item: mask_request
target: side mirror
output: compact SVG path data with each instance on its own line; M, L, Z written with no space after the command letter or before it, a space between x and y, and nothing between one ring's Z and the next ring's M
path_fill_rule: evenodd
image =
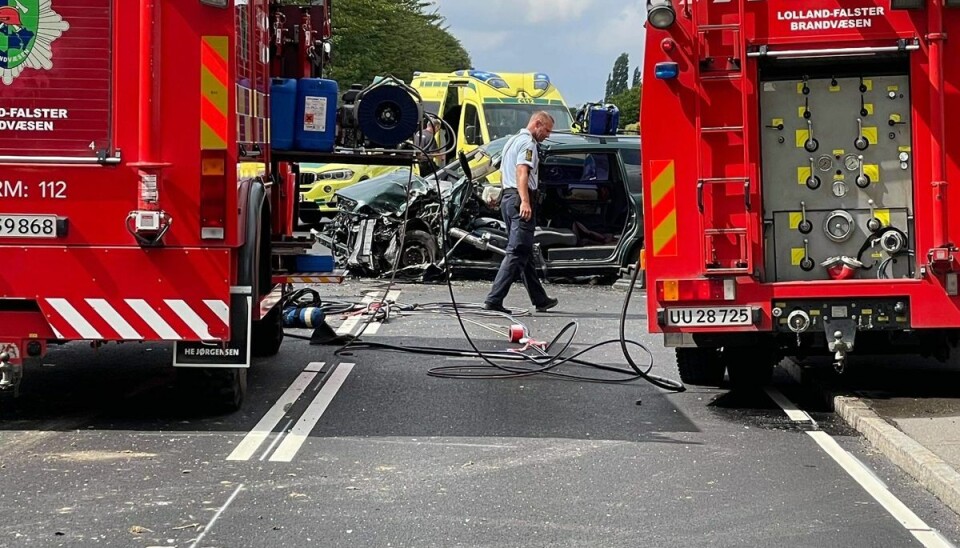
M478 132L476 126L465 126L465 140L467 144L472 145L479 145L478 140Z

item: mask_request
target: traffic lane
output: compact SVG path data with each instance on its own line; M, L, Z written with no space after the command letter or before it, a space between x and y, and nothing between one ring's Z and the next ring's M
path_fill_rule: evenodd
M358 351L348 358L358 362L330 407L292 463L291 478L271 491L253 489L241 495L210 538L230 544L232 528L253 521L247 503L278 516L270 530L249 530L246 537L266 542L292 542L324 532L324 543L343 545L392 542L396 545L492 545L516 542L568 545L591 544L601 535L605 545L635 545L636 538L672 545L771 544L785 538L788 545L839 544L881 546L912 545L914 538L815 444L765 396L744 397L702 388L670 396L646 385L608 387L534 378L492 381L453 381L426 377L428 367L450 364L446 359L401 355L376 361L365 358L371 351ZM456 344L466 348L452 319L397 318L380 329L375 340L407 344ZM882 470L900 497L905 497L931 525L956 538L956 517L887 464ZM860 439L820 416L819 423L840 436L841 444L862 460L871 457ZM536 318L548 330L564 319L547 314ZM674 366L663 348L652 348L666 370ZM579 302L585 314L604 307L604 303ZM405 290L406 299L438 296L426 290L422 296ZM496 346L500 340L478 336L482 345ZM427 329L430 339L410 337ZM622 439L625 430L642 441ZM654 515L654 525L636 508ZM609 351L598 359L617 361ZM570 395L587 394L570 403ZM643 406L634 404L638 392Z
M147 545L169 545L168 538L187 546L229 495L258 464L225 463L224 456L249 431L306 364L288 362L283 353L269 360L256 360L249 374L249 396L241 412L216 416L177 386L169 345L109 345L94 352L85 344L70 344L56 350L45 361L51 365L27 372L25 390L20 400L6 401L0 433L0 513L11 518L0 523L0 546L110 545L125 546L141 542ZM327 353L328 349L314 348L313 355Z
M312 437L290 465L265 462L254 458L251 462L218 464L217 460L204 460L208 455L213 454L222 458L243 432L236 432L227 436L200 432L191 433L189 430L184 432L175 432L171 433L191 442L182 446L179 439L168 444L169 453L157 453L162 460L158 464L148 456L126 457L134 462L129 467L133 469L130 478L142 473L144 478L149 478L145 483L144 487L149 490L153 484L165 485L170 484L177 486L176 492L182 497L182 506L172 506L162 497L156 501L159 506L152 508L146 506L129 513L128 528L125 532L121 526L108 530L110 534L105 533L101 523L109 520L108 516L115 512L120 512L131 502L129 493L133 492L135 486L119 483L112 475L112 471L117 465L101 462L97 465L84 469L82 473L100 484L104 490L113 494L95 505L85 504L81 506L80 517L64 517L57 512L60 508L71 508L69 502L75 500L77 488L73 487L64 490L61 496L51 496L48 502L42 506L48 509L40 521L34 520L33 530L42 532L56 530L61 523L72 524L72 528L62 531L72 539L86 538L91 539L106 534L105 545L128 545L131 539L141 538L147 542L165 543L167 539L188 543L196 538L198 529L203 529L205 520L222 510L221 521L210 530L204 542L208 542L212 545L232 545L238 542L245 543L247 539L256 539L261 537L265 540L274 539L286 530L299 528L306 531L307 537L314 538L318 536L315 532L321 530L313 525L305 526L299 523L290 523L283 512L276 512L268 505L264 508L268 511L251 514L248 504L254 504L258 508L263 508L259 502L262 498L273 499L281 493L275 493L278 485L282 489L288 482L306 478L305 488L310 487L312 483L325 481L331 477L324 471L328 463L324 460L317 465L290 471L291 466L302 467L300 460L311 454L316 437ZM302 369L302 363L316 359L318 355L331 349L320 347L312 347L303 343L296 343L292 345L286 345L281 355L290 363L299 364L289 367L289 372L276 376L285 378L277 386L272 384L273 400ZM707 407L706 413L712 417L719 413L714 419L722 423L729 422L739 425L747 415L751 418L750 427L754 429L759 416L771 409L769 402L761 405L759 410L744 410L744 402L732 406L734 415L725 415L730 409L721 406ZM519 445L515 453L504 458L522 462L526 455L531 454L537 455L552 451L561 451L563 443L598 443L593 439L518 438L528 443L532 443L541 440L554 444L537 453L537 448ZM516 519L527 525L545 520L539 515L535 515L528 522L528 517L524 513L524 504L535 505L537 497L532 497L533 502L528 502L519 496L508 496L505 503L516 503ZM332 403L329 413L336 413L337 406L354 399L355 391L350 390L351 379L359 378L355 372L348 377L341 392ZM149 438L159 440L165 438L163 433L152 436L142 431L136 438L138 453L148 453L151 447L163 446L163 444L149 445ZM456 325L447 320L436 323L428 332L443 337L446 332L451 339L456 339ZM7 509L13 511L6 515L16 515L16 510L31 503L31 492L41 491L37 485L26 485L21 488L25 494L23 499L16 502ZM687 393L698 401L688 409L695 413L704 409L704 399L710 402L711 391L697 393L692 391ZM62 443L45 449L40 454L70 454L69 450L63 450L64 444L77 442L75 438L61 438L57 440ZM401 318L383 327L382 333L389 337L394 329L406 333L410 324L403 324L408 318ZM88 445L82 445L81 453L100 451L105 447L112 448L106 439L98 441L91 437L92 442ZM591 313L610 305L608 299L597 299L597 303L580 303L584 312ZM296 490L287 493L289 500L283 501L290 504L315 495L308 490ZM399 437L389 437L385 436L358 440L371 442L384 440L384 443L398 442L402 445L407 444L412 439L405 436ZM401 498L395 510L406 508L417 508L424 496L420 494L420 499ZM364 462L362 459L365 452L361 447L354 456L347 452L343 452L343 462ZM405 469L423 465L421 452L417 451L408 458ZM549 322L556 320L562 322L563 318L555 318L550 315L543 315L542 318L528 318L529 322L544 321L544 329L554 328ZM356 356L348 358L358 362L356 372L361 373L367 370L364 359L358 351ZM491 484L488 490L509 492L497 481L483 480L482 485ZM497 438L480 437L483 446L492 445L503 445ZM238 524L229 522L235 511L247 517L247 521ZM448 454L443 445L450 442L441 440L441 445L427 445L439 454ZM589 491L591 485L587 482L575 482L571 485L579 491ZM435 475L437 469L443 469L445 462L446 461L427 462ZM573 528L584 528L588 523L572 515ZM17 477L29 477L31 473L36 474L36 461L32 467L22 473L18 470ZM74 469L81 468L76 463L72 463L66 458L60 458L61 465ZM621 458L614 458L611 465L602 460L601 472L621 462ZM362 505L351 509L353 516L364 516ZM625 506L634 502L630 499L616 494L614 500L620 499ZM552 528L563 530L571 525L549 522ZM344 533L345 537L341 545L349 544L353 541L350 535L354 533ZM434 538L448 538L452 533L439 531ZM215 430L220 419L215 418L206 426ZM473 390L476 383L487 384L488 380L468 383L467 390ZM563 500L565 493L556 493L549 495L556 500ZM643 408L651 408L650 398L643 398ZM242 425L247 428L259 417L252 417ZM224 500L233 500L232 505L224 510L222 505ZM48 538L40 536L43 540L35 545L49 545ZM187 455L186 459L179 459L169 456L173 454ZM445 542L428 539L415 544L434 542L440 544ZM654 352L664 355L669 355L667 351L654 348ZM492 339L484 342L493 345L499 344L499 340ZM433 288L426 292L425 297L435 296ZM149 476L150 469L160 470L156 476ZM403 528L398 526L398 531L389 530L389 534L402 533ZM658 421L658 417L649 417L651 423L655 425ZM599 440L605 443L621 443L617 440ZM517 535L527 534L528 530L516 530ZM338 440L341 438L318 438L325 442L331 440ZM564 472L564 475L576 475L582 465L575 472ZM117 430L107 430L108 435L117 435ZM188 457L197 454L201 455L199 461ZM228 535L226 540L217 537L217 533ZM559 382L555 383L571 387L573 383ZM353 494L354 489L348 489L349 485L342 490ZM388 520L390 516L378 515L379 519ZM627 403L635 407L635 402L630 404L632 396L626 399ZM138 421L133 419L131 426L135 429ZM266 406L262 406L257 413L264 413ZM443 500L437 502L427 499L435 505L441 504ZM318 428L323 428L326 423L322 420ZM40 480L39 487L44 487L46 483ZM190 469L191 473L183 474L184 469ZM256 366L251 377L256 378ZM455 444L462 438L452 438ZM672 363L666 363L665 367L672 368ZM294 415L302 411L292 409ZM56 505L55 502L64 502L63 506ZM415 415L409 420L420 420ZM0 492L11 492L4 487ZM170 420L168 425L173 426L175 421ZM146 500L143 505L155 502ZM457 402L451 402L450 406L456 406ZM331 457L322 457L337 459L336 454ZM614 361L615 355L607 358ZM380 529L372 532L379 535ZM467 506L466 511L475 509ZM243 484L242 490L235 490ZM592 304L593 308L589 308L586 304ZM322 495L330 495L319 490ZM131 529L140 533L130 533ZM514 381L495 381L510 383ZM649 458L641 454L640 458ZM195 527L193 523L202 523ZM603 326L604 331L610 326ZM715 395L723 392L714 391ZM472 448L468 443L465 448ZM188 479L177 476L185 475ZM437 514L437 519L444 517ZM0 539L7 536L0 534ZM226 485L220 482L231 482ZM318 507L313 509L322 512ZM576 432L582 436L583 432ZM653 427L650 432L656 431ZM188 465L192 468L183 468ZM371 449L371 454L376 453ZM290 509L285 507L280 510ZM393 363L389 361L385 365ZM483 543L479 540L475 543Z
M456 382L421 378L428 363L399 364L394 361L355 369L325 417L291 465L279 465L290 474L279 484L243 493L209 538L226 546L237 540L233 533L265 511L275 517L270 528L245 529L245 540L272 544L322 536L325 545L454 545L555 544L635 546L638 537L648 544L675 546L765 544L787 540L785 544L897 546L910 545L912 538L799 430L763 430L714 418L692 430L655 412L659 405L617 405L617 399L603 407L608 421L629 429L641 442L588 436L581 424L567 424L551 405L517 407L511 416L489 412L477 401L492 397L496 404L521 399L519 385L530 380L477 381L465 387ZM412 393L406 401L396 398L364 399L360 395L381 387L367 384L364 379L385 373L398 392ZM660 397L699 407L706 392ZM417 370L415 392L394 373L402 366ZM514 431L511 426L520 415L524 423L544 425L540 432ZM430 412L439 395L457 400L441 403L438 413ZM398 411L405 406L424 410L410 416ZM655 401L656 391L645 389L648 401ZM603 425L593 421L589 428L601 433ZM487 393L484 386L496 384L501 388ZM470 415L481 415L486 421L473 422ZM570 389L574 384L546 381ZM543 394L529 395L534 405ZM636 387L616 386L632 393Z

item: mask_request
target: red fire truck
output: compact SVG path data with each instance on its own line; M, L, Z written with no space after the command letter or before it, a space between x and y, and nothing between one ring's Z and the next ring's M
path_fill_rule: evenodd
M948 192L948 183L960 177L960 135L948 136L946 121L960 116L960 65L946 60L960 57L960 27L960 2L953 0L649 0L641 120L650 326L675 350L682 379L689 384L718 385L727 371L732 385L754 386L766 381L779 358L828 352L841 370L850 352L875 354L906 352L948 357L960 334L958 192Z
M330 36L329 3L292 11L267 0L0 0L0 313L0 389L15 393L25 365L42 358L50 344L71 341L176 341L175 363L207 383L216 399L232 409L242 402L250 356L276 354L284 336L277 299L296 272L293 259L313 242L292 236L296 192L291 168L269 148L269 81L283 67L284 49L297 55L305 72L326 55L321 43ZM238 165L260 165L260 171L238 178Z

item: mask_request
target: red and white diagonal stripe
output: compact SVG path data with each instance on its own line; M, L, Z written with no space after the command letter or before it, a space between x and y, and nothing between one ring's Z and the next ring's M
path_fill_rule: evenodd
M41 307L54 333L60 338L66 340L143 340L204 341L224 340L228 337L229 321L229 305L223 300L202 300L190 301L175 299L158 300L89 298L85 299L48 298L40 301Z

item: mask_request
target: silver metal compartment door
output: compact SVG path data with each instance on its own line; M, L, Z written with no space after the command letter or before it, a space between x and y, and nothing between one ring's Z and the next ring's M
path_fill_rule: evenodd
M841 256L856 258L858 250L871 235L879 236L891 226L908 237L907 248L887 264L886 275L906 278L914 273L908 253L913 211L913 166L908 75L819 78L761 82L760 94L762 183L765 226L765 264L767 281L824 280L832 278L821 262L827 258ZM862 256L866 268L857 271L855 278L877 278L877 262L889 257L879 241ZM803 255L816 261L814 269L802 269L797 258L807 241ZM842 236L847 224L851 234Z

